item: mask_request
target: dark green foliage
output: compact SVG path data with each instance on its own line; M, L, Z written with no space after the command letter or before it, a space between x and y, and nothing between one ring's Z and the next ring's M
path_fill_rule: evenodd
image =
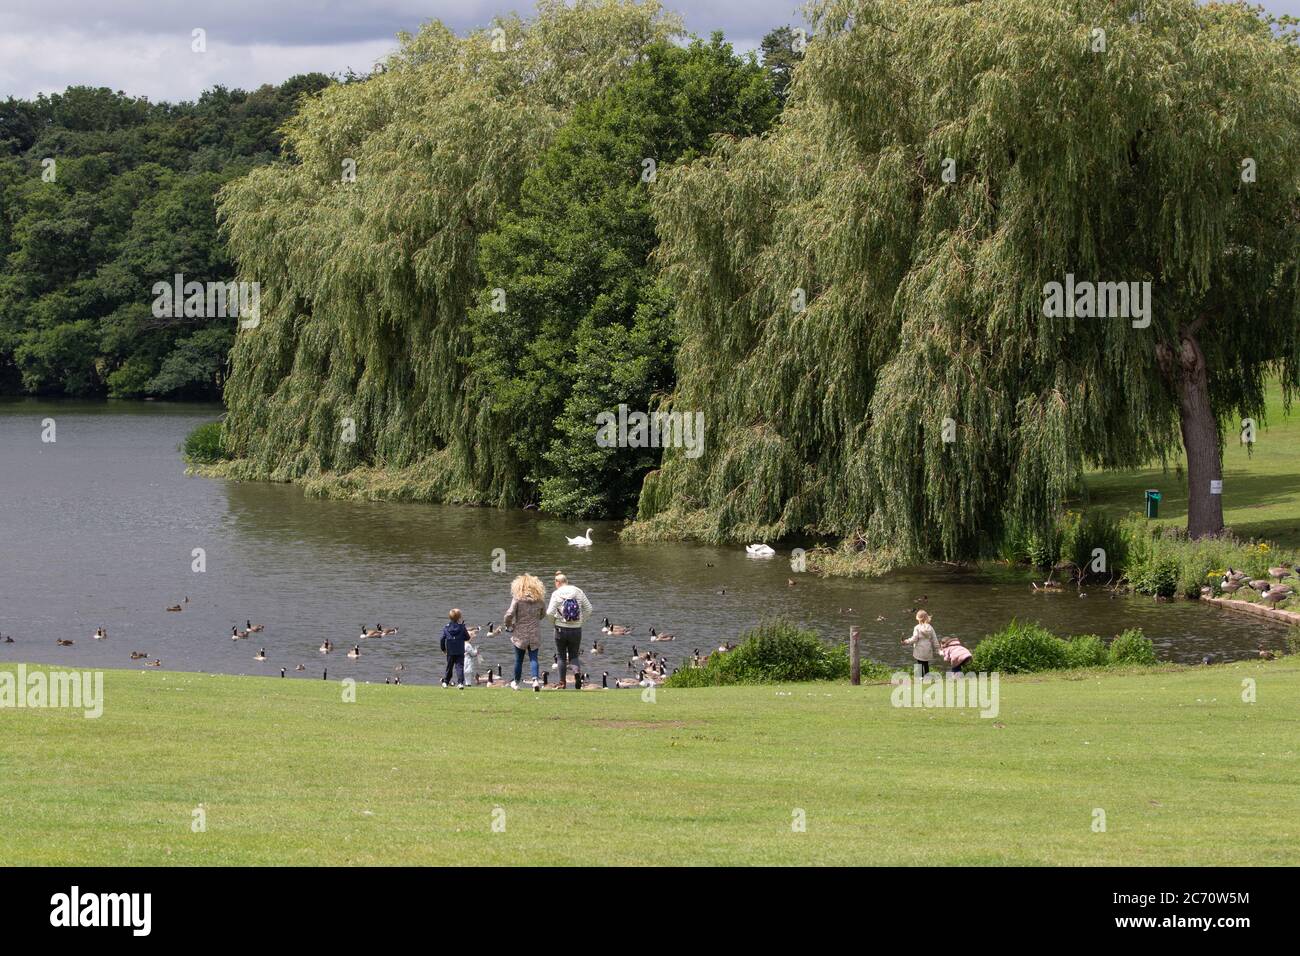
M211 464L221 460L225 457L223 445L223 429L220 422L213 422L199 425L189 433L180 448L186 461L193 464Z
M1140 628L1131 628L1116 636L1109 648L1109 663L1113 665L1152 665L1158 662L1153 645Z
M763 132L778 112L768 80L755 62L738 58L718 34L708 43L696 40L684 48L665 42L648 47L626 77L592 101L581 105L523 181L518 202L479 243L483 290L469 318L473 344L468 388L491 409L489 437L503 436L511 460L531 494L537 489L543 510L566 514L627 516L634 513L644 474L658 464L660 452L653 448L603 448L595 445L596 414L627 404L629 411L650 412L673 387L671 302L648 261L657 241L649 201L657 177L673 163L685 162L709 150L714 134L747 135ZM505 293L506 311L495 311L491 302L496 288Z
M229 281L234 270L216 230L215 193L225 182L277 157L281 144L279 129L303 97L328 85L328 77L314 73L251 92L216 87L192 103L154 104L105 89L77 87L30 102L10 99L0 104L0 392L213 398L220 393L235 323L231 318L156 319L152 314L153 285L182 272L190 282ZM42 179L46 158L54 161L52 182Z
M1081 635L1070 638L1066 643L1066 667L1073 668L1093 667L1102 666L1109 662L1108 650L1104 641L1098 635Z
M1039 624L1013 620L999 632L986 636L975 646L970 671L997 672L1009 674L1111 665L1152 665L1158 663L1153 646L1140 629L1128 629L1113 639L1109 647L1097 635L1081 635L1064 641Z
M716 686L722 685L848 679L849 661L847 647L843 645L828 645L814 632L785 621L778 620L764 623L742 635L739 646L724 654L713 653L705 666L698 668L681 667L665 684L670 687ZM863 675L865 680L887 680L889 669L870 661L863 663Z
M979 672L1022 673L1065 668L1069 661L1067 644L1039 624L1013 620L1001 631L985 637L974 647L971 669Z
M793 78L795 68L804 58L804 51L796 48L798 38L795 32L790 26L786 25L773 30L764 36L760 45L763 66L771 74L773 87L779 99L784 102L788 96L789 86Z

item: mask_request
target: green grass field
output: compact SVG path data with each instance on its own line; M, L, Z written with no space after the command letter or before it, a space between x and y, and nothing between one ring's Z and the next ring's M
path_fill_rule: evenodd
M1266 428L1260 422L1254 445L1248 450L1236 432L1229 433L1224 455L1224 516L1226 525L1241 537L1264 539L1286 547L1300 548L1300 410L1284 411L1280 387L1275 385L1268 392ZM1161 490L1160 523L1186 526L1187 482L1185 471L1178 470L1179 461L1171 461L1168 472L1157 468L1128 472L1097 472L1087 476L1087 504L1119 517L1142 512L1146 488Z
M89 720L73 711L0 709L0 858L11 864L85 865L136 864L1299 864L1300 789L1295 786L1300 708L1300 657L1211 667L1003 679L997 718L966 711L892 708L889 687L818 684L659 691L653 703L634 691L536 693L359 684L355 703L344 703L339 683L160 672L106 671L104 716ZM1257 702L1242 702L1243 680L1257 681ZM193 810L204 807L207 832L192 832ZM1095 808L1106 813L1106 832L1092 832ZM796 808L806 813L806 832L792 830Z

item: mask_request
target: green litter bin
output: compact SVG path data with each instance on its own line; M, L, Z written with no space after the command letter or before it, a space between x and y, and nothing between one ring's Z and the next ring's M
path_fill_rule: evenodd
M1145 499L1146 505L1145 510L1146 518L1151 519L1159 518L1159 506L1161 499L1161 492L1157 490L1149 489L1145 492Z

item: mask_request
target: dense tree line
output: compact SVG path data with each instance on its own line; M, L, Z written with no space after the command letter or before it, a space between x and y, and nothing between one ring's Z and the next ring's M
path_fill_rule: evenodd
M216 87L192 103L156 104L103 88L71 87L62 93L0 102L0 393L217 398L221 394L235 323L227 318L158 319L153 315L153 285L178 273L200 282L229 281L234 269L216 225L215 195L223 184L281 156L281 127L302 99L331 83L323 74L310 74L250 92Z
M622 404L644 412L657 406L674 389L672 304L650 259L657 242L649 198L664 170L707 154L717 136L761 136L780 111L773 75L753 56L738 56L721 37L689 41L653 1L585 0L572 5L546 0L532 19L510 17L460 38L435 21L405 39L382 73L363 84L331 88L286 127L297 162L259 169L224 190L220 207L242 277L262 282L264 322L236 339L225 438L240 476L311 480L314 488L513 506L532 504L568 514L628 515L634 510L643 475L659 462L659 449L600 448L591 440L594 415Z

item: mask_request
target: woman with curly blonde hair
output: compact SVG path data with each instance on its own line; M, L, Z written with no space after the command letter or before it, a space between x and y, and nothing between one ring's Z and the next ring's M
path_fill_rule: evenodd
M535 576L524 574L515 578L511 585L512 601L504 617L504 626L511 631L511 640L515 650L515 666L511 688L517 690L522 676L522 667L525 653L530 660L532 679L535 686L539 678L538 659L540 640L539 624L546 612L545 591L541 581Z

